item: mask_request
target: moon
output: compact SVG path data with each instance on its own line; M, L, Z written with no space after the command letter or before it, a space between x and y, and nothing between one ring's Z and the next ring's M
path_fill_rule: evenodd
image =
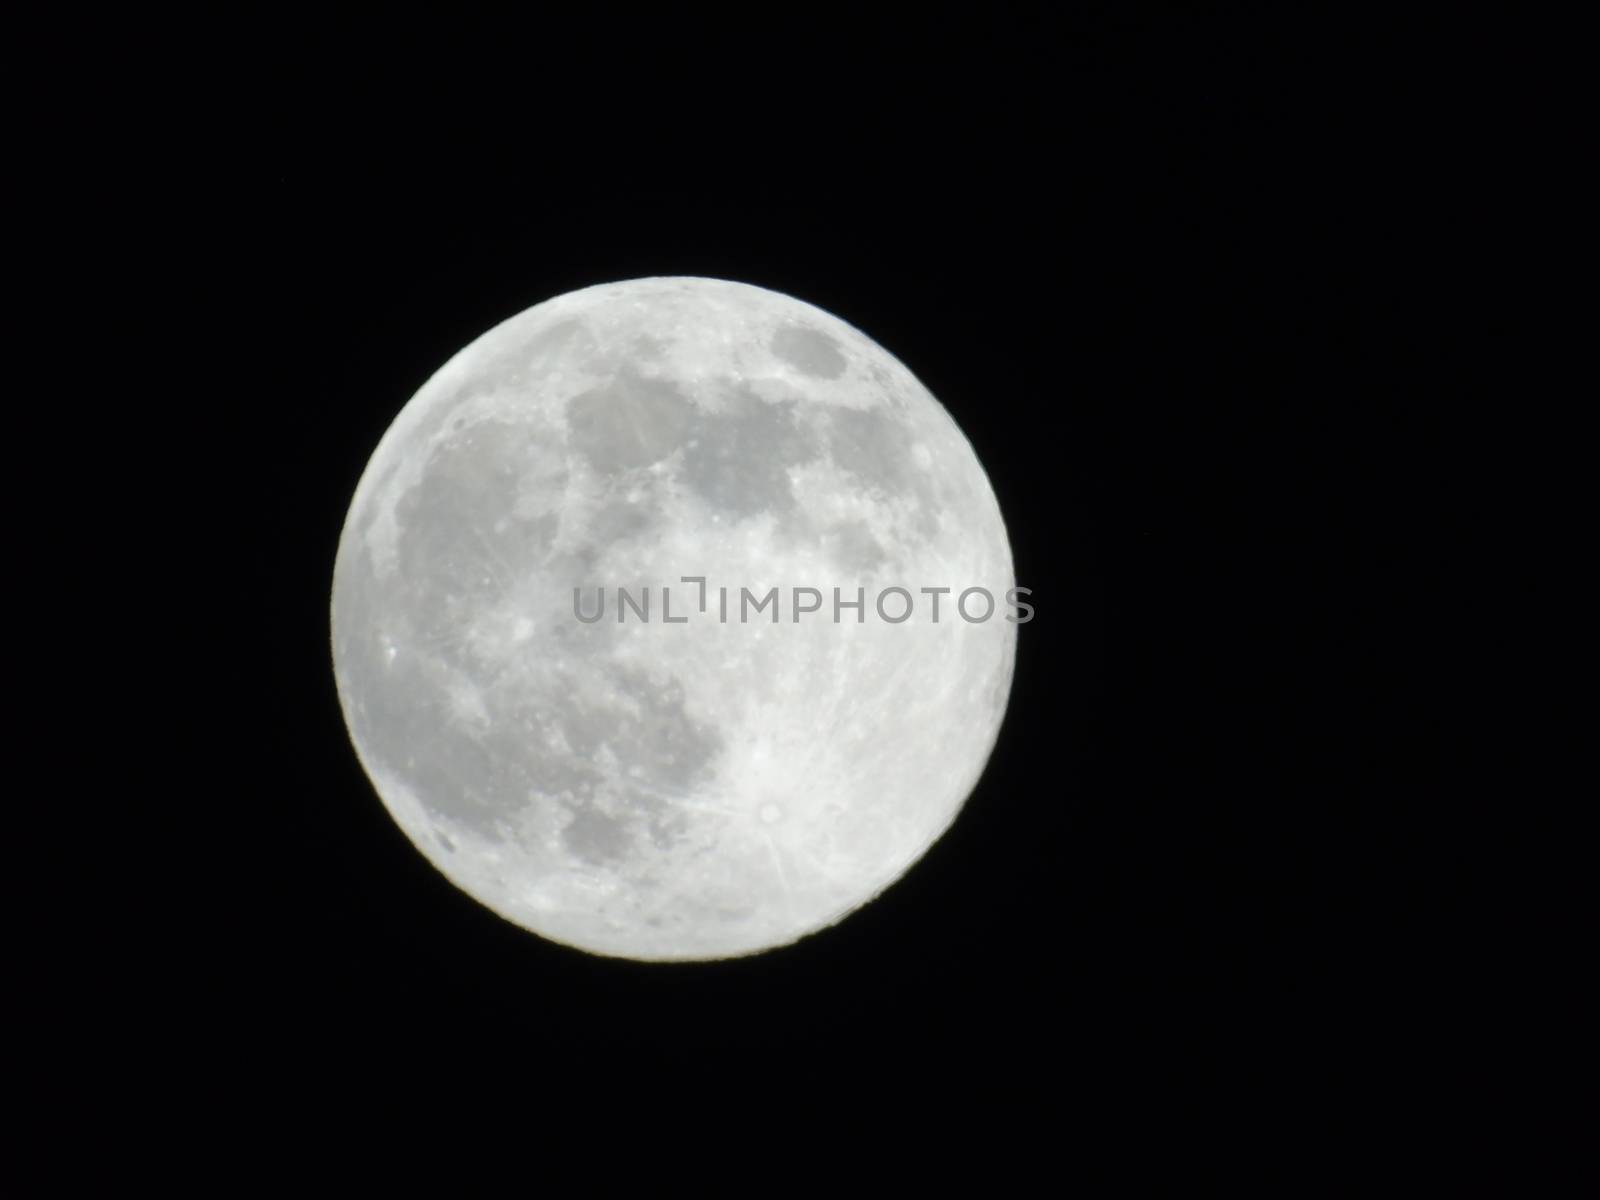
M991 756L1009 697L1019 621L1010 548L997 499L972 447L944 408L894 356L844 321L793 297L737 282L677 276L603 284L549 299L494 327L451 358L398 413L361 475L338 542L331 599L332 660L339 700L357 756L390 815L419 851L452 883L502 917L541 937L594 954L642 960L712 960L769 951L835 924L898 880L952 824Z

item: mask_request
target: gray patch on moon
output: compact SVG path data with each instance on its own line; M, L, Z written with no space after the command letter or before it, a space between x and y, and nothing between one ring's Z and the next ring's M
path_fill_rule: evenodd
M530 434L522 425L485 420L451 433L432 450L420 481L401 496L394 510L400 572L415 584L402 594L414 628L423 631L460 626L463 615L485 598L502 593L511 585L509 563L540 559L551 551L559 525L554 513L518 517L519 500L524 496ZM559 470L547 486L559 487L565 476ZM483 514L497 514L495 521L485 523Z
M665 348L665 344L659 339L648 334L640 334L633 341L631 345L631 358L640 359L654 363L658 363L662 360Z
M944 507L939 495L943 483L929 468L919 464L914 451L917 438L899 409L858 409L834 407L827 412L827 446L835 465L858 481L862 489L903 504L898 523L902 536L924 542L937 537Z
M645 835L658 846L668 845L682 826L667 801L687 795L711 775L723 745L719 736L691 718L686 709L684 689L676 679L656 680L640 669L610 664L603 669L609 692L604 699L570 702L561 717L562 744L571 754L589 762L604 762L611 768L606 777L622 781L621 786L597 787L598 778L564 789L562 803L569 817L561 835L568 846L584 860L597 865L625 859L638 838Z
M789 323L780 327L771 340L770 346L774 354L804 374L821 379L837 379L846 371L847 361L834 340L822 331L801 324Z
M893 498L908 500L912 511L905 529L906 534L925 540L935 537L940 526L939 482L926 467L919 465L913 451L915 441L911 428L894 411L835 408L830 411L828 445L836 464L859 481L861 486Z
M854 521L835 526L823 535L824 544L830 556L850 577L870 574L888 562L884 549L864 522Z
M510 820L527 802L532 780L526 768L526 743L508 743L490 705L490 729L480 733L458 720L449 703L449 673L432 660L408 653L377 681L383 700L361 712L361 731L369 751L380 765L402 772L432 815L484 836L502 836L511 829Z
M476 664L468 647L434 645L424 638L401 638L407 648L391 657L381 635L339 647L350 686L360 688L363 701L350 712L353 730L376 764L406 777L430 817L496 842L516 836L525 814L566 812L574 851L596 864L609 846L618 856L636 833L662 845L676 829L667 799L689 793L712 773L723 746L721 738L688 715L684 690L677 680L601 659L582 677L561 672L539 676L511 664ZM352 616L361 621L363 601L377 589L352 585L348 592ZM463 711L462 696L471 698L472 714ZM621 810L605 799L620 794ZM383 628L375 618L367 628Z
M706 776L722 744L718 736L692 719L685 707L685 691L677 679L654 680L644 670L610 662L602 666L603 699L590 699L586 693L564 701L560 719L567 744L575 755L592 762L604 755L615 763L624 777L637 780L644 786L669 794L683 794Z
M621 543L643 535L658 524L659 496L654 494L658 489L651 488L649 493L637 499L612 497L604 501L589 519L585 527L585 534L590 544L585 555L591 559Z
M518 366L524 369L536 368L545 364L548 360L564 351L586 331L581 321L570 318L555 323L537 333L527 341L514 346L509 352Z
M701 416L695 422L682 464L682 480L713 508L744 517L767 511L780 513L793 507L795 498L786 469L816 456L816 438L797 422L794 402L766 402L746 389L737 387L728 390L725 411Z
M634 841L623 821L592 806L569 808L570 816L562 832L563 843L580 859L593 865L602 865L627 858Z
M863 486L894 492L913 491L917 482L918 472L911 455L912 437L904 422L879 411L836 408L829 413L830 425L828 443L834 460L840 468L854 475Z
M695 416L695 406L670 382L638 375L625 367L608 383L575 396L567 405L569 435L574 446L599 473L608 474L647 466L667 456L682 443Z

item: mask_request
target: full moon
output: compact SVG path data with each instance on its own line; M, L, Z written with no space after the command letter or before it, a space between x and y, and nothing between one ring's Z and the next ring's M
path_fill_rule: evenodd
M540 303L488 331L450 359L398 413L358 483L339 541L332 588L332 655L338 694L356 753L389 814L425 857L459 889L526 931L591 953L642 960L707 960L764 952L831 926L896 882L953 823L991 755L1008 700L1020 619L1007 534L990 482L954 420L903 364L854 327L798 299L749 285L703 278L647 278L587 288Z

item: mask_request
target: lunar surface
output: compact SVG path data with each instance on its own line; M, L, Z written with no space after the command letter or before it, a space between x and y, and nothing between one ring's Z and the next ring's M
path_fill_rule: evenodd
M895 882L951 824L983 771L1007 705L1016 644L1011 553L995 495L968 442L942 407L899 361L850 325L794 298L744 284L699 278L650 278L588 288L535 306L486 333L445 364L398 414L361 477L339 542L332 594L332 652L339 696L358 757L395 822L448 880L503 917L543 937L597 954L649 960L715 959L769 950L833 924Z

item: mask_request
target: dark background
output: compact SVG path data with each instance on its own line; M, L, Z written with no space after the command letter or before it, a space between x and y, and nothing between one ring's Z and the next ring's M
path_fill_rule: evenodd
M796 14L786 21L622 14L582 30L545 17L449 24L353 17L287 27L241 20L147 85L158 112L124 220L166 270L159 318L206 331L175 423L185 468L174 492L205 689L170 710L199 798L166 832L185 869L161 873L165 957L148 969L161 1063L181 1063L218 1104L390 1112L561 1102L574 1112L657 1114L663 1104L738 1120L795 1108L837 1127L914 1107L935 1139L975 1107L1021 1115L1017 1137L1043 1136L1079 1107L1142 1122L1169 1106L1225 1124L1251 1105L1288 1122L1362 1121L1439 1085L1452 1014L1441 983L1463 936L1436 776L1451 748L1438 713L1433 585L1450 508L1436 485L1452 413L1471 405L1461 357L1488 353L1494 322L1446 326L1438 302L1484 271L1492 246L1461 254L1492 164L1473 148L1506 134L1498 70L1467 54L1453 24L1289 22L1272 7L1204 18L1153 7L1072 6L1072 16ZM348 744L332 681L326 614L340 523L367 457L396 411L444 359L495 323L550 296L598 282L657 274L724 276L793 294L854 323L906 363L958 420L990 474L1037 617L1022 629L1009 713L989 768L954 828L901 883L838 927L765 956L709 965L647 965L589 957L514 929L457 891L423 861L385 814Z

